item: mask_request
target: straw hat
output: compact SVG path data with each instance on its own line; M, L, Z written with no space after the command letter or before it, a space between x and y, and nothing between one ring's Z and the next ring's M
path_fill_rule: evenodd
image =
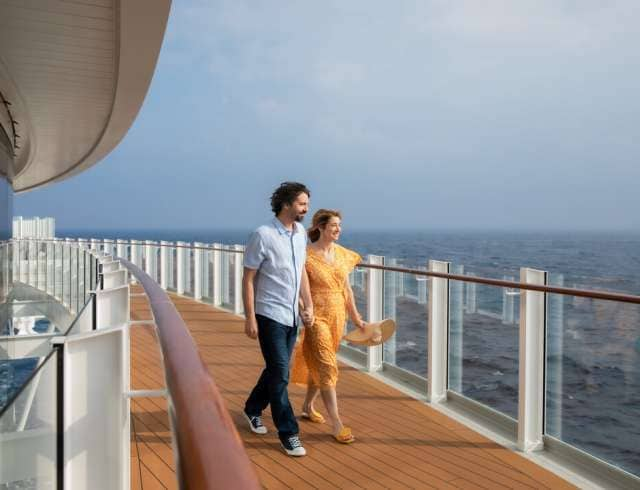
M396 324L394 320L390 319L386 319L381 321L372 323L366 323L363 329L357 328L353 330L343 337L343 339L351 343L360 345L371 346L379 345L389 339L394 333L396 329Z

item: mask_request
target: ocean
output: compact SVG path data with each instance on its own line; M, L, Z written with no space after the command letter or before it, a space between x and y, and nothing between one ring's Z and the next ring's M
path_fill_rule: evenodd
M545 422L548 434L587 451L640 476L640 306L550 294L547 307L547 388ZM409 267L425 267L429 259L449 261L454 272L494 278L519 280L520 267L528 267L549 271L549 283L570 287L614 291L640 295L640 233L427 231L378 232L345 230L340 243L363 254L385 255L385 263ZM517 292L489 286L473 286L452 282L450 286L450 350L449 383L451 389L516 419L518 394L518 331L519 317ZM414 276L385 272L385 315L397 318L398 331L394 339L385 346L385 361L426 377L427 361L426 288ZM233 244L246 242L250 230L151 230L134 232L122 230L60 230L57 235L63 237L112 238ZM365 312L365 274L356 273L353 285L359 308Z

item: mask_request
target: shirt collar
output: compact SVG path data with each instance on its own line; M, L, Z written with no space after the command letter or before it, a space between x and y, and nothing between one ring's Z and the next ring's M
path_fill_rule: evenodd
M273 223L276 228L281 235L295 234L298 230L296 221L293 225L292 231L287 230L280 220L276 217L274 218L273 219Z

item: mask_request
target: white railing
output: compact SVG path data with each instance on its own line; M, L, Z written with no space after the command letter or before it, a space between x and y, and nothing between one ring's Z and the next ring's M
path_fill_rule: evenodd
M0 408L0 486L17 487L127 489L130 484L129 344L129 289L127 276L116 261L101 254L95 241L77 240L35 240L15 240L1 245L0 256L3 260L3 290L9 293L7 306L42 308L52 325L59 327L45 332L17 332L13 325L7 335L0 337L0 358L9 367L33 361L32 372L21 386L12 386L11 396ZM15 291L32 298L28 301L14 301ZM70 317L68 324L61 324L62 310Z
M574 441L572 434L562 429L570 421L563 413L565 403L562 364L556 357L566 356L561 331L572 321L564 298L585 298L584 291L570 290L550 293L549 275L543 271L521 268L519 282L493 280L494 285L482 283L474 274L462 275L462 267L439 261L429 261L424 270L391 270L397 264L391 260L383 270L384 257L369 256L350 278L361 311L369 322L388 317L396 318L399 326L397 333L384 347L354 348L345 344L341 350L343 356L358 363L364 368L406 385L423 394L430 404L455 407L496 428L525 452L552 450L555 456L597 476L611 486L640 485L640 479L619 467L615 455L592 452L591 447ZM238 314L242 314L241 282L243 246L176 242L140 242L133 240L117 240L116 254L144 268L163 288ZM506 367L510 372L503 374L497 366L473 373L473 361L491 365L499 355L496 350L503 339L511 350ZM602 301L619 309L637 307L640 298L610 294L604 299L595 296L587 301ZM475 385L484 383L489 376L497 378L511 376L511 384L499 383L487 393L474 392ZM113 240L91 241L91 246L100 252L113 249ZM471 355L467 346L475 341L481 346L483 338L495 340L496 346L489 343ZM419 358L413 364L407 361L407 353L413 347ZM500 395L499 387L511 389L511 394ZM417 324L421 327L412 331L408 326ZM595 454L611 462L596 458ZM635 422L640 426L640 415Z

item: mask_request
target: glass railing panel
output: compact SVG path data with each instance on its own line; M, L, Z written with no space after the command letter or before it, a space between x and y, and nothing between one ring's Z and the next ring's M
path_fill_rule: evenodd
M46 292L51 295L54 295L55 273L55 268L54 255L55 245L51 242L47 242L45 246L46 246Z
M71 260L70 247L62 245L62 283L61 287L63 304L70 306L71 302L70 279Z
M63 280L63 269L64 257L63 246L59 243L54 243L54 278L54 297L63 300L62 290Z
M370 270L362 268L356 268L349 276L349 280L354 296L356 306L362 317L365 321L369 321L368 314L368 308L367 295L369 279L369 274ZM363 352L367 352L367 347L361 345L353 344L343 341L347 345ZM346 334L356 328L353 324L350 319L348 319L344 333Z
M78 249L74 247L69 248L70 260L70 301L69 306L72 311L77 311L78 305Z
M37 264L36 287L39 289L44 290L46 289L47 255L47 251L46 242L36 242L37 256Z
M235 254L231 252L221 251L221 307L233 311L234 303L234 279L233 275Z
M413 274L384 271L384 304L383 317L395 319L397 327L396 333L384 344L383 353L383 361L424 377L427 375L427 303L428 297L427 278ZM391 263L392 266L402 266L402 264Z
M629 304L585 298L550 294L547 309L547 344L545 433L561 440L636 475L640 475L640 453L637 448L640 437L640 305ZM562 277L551 275L550 282L562 286Z
M503 288L459 281L449 281L449 358L448 377L449 389L516 419L518 414L519 322L517 291L509 291ZM514 304L513 315L509 306L507 315L499 315L505 301ZM461 273L460 268L452 267L452 273Z
M17 397L9 399L7 405L0 409L0 455L0 488L56 488L57 432L57 374L56 352L52 351L46 358L20 359L11 365L0 360L0 405L2 401L2 386L8 386L8 378L12 385L20 384L22 388ZM28 452L22 449L29 447ZM30 378L25 385L26 378ZM34 371L36 365L40 366Z
M85 271L85 255L84 251L78 248L77 250L78 252L78 304L77 311L79 311L82 306L86 302L87 290L86 292Z
M37 283L38 261L38 251L37 242L30 240L26 242L28 253L28 284L36 287Z

